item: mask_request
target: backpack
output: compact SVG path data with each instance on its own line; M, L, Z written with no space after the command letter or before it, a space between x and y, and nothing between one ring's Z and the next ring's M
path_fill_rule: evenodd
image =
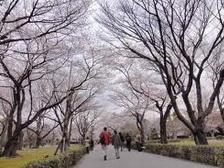
M102 134L100 137L100 144L105 145L104 135Z

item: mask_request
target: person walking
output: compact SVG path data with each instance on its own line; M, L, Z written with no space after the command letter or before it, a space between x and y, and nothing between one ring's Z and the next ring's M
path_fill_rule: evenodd
M137 149L140 153L143 149L143 146L140 135L137 135L135 139Z
M120 131L119 134L119 135L121 142L121 151L123 151L123 148L125 140L123 135Z
M118 135L116 130L114 130L114 134L112 138L112 145L114 146L116 159L120 159L119 148L121 147L122 143L122 142L119 135Z
M93 138L91 138L89 143L90 147L90 150L94 150L94 142Z
M110 137L107 131L107 129L105 126L102 132L101 132L99 137L100 139L100 141L104 155L104 160L107 160L107 154L108 146L110 143Z
M127 133L125 138L126 142L126 146L129 152L131 151L131 147L132 137L128 134L130 133Z
M85 144L86 152L89 153L90 147L90 141L88 136L85 140Z

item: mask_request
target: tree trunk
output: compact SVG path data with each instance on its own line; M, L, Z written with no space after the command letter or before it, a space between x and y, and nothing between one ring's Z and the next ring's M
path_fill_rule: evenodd
M54 131L52 137L51 141L51 145L54 145L55 143L55 138L56 136Z
M143 145L145 141L144 128L142 121L137 120L136 123L138 129L140 133L141 141L141 142Z
M20 136L14 136L12 139L8 140L4 148L3 155L3 156L8 157L16 156L17 145L19 137Z
M71 139L72 135L72 130L73 122L73 118L70 119L69 132L68 145L70 146Z
M204 118L198 119L194 119L195 121L191 123L188 123L186 119L181 115L176 102L175 100L171 103L173 103L173 106L179 120L184 123L185 126L190 130L193 135L194 139L196 145L207 145L208 143L206 136L206 133L204 132L205 124ZM189 118L196 118L195 114L191 113L192 116L189 116ZM194 123L195 122L197 123Z
M145 142L145 138L144 127L142 123L140 123L141 129L140 131L141 141L143 145Z
M17 145L17 149L19 150L22 150L23 146L23 142L24 134L21 130L21 134L20 132Z
M221 107L220 111L223 122L224 124L224 109L222 108Z
M203 130L204 129L197 129L193 134L195 143L197 144L195 145L208 145L208 143L207 139L206 134Z
M29 147L31 150L32 146L32 142L29 142Z
M67 151L67 149L69 145L69 125L71 114L71 106L72 94L67 98L66 103L66 109L64 117L64 122L62 132L62 140L61 151L62 153L66 153Z
M161 118L160 121L160 142L163 144L167 144L168 143L167 139L167 135L166 122L168 120Z
M7 132L8 122L9 121L5 120L5 127L3 131L1 136L0 137L0 150L3 146L4 148L5 143L7 140Z
M69 140L65 137L63 137L62 142L61 148L60 149L61 153L66 153L69 146L68 141Z
M63 142L60 144L62 144L60 148L61 153L66 153L69 146L69 139L68 130L66 130L68 129L64 130L61 142Z
M38 135L37 135L35 144L35 148L39 148L42 142L42 138Z
M3 153L3 156L7 157L11 157L16 155L16 152L18 148L18 144L21 132L21 128L19 127L17 127L14 131L14 133L9 140L8 138L6 144L7 145L5 145Z
M9 118L8 116L8 120L7 133L7 141L12 138L13 130L13 115L10 114Z

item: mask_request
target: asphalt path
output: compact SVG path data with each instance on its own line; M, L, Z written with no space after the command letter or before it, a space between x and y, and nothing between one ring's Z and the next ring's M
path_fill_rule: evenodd
M109 146L108 153L108 160L106 161L103 160L103 154L101 148L99 145L95 147L94 151L92 151L88 154L84 156L78 164L74 167L72 168L216 168L218 167L210 166L206 165L188 161L157 155L141 152L134 151L128 152L126 148L124 151L120 153L121 158L116 160L115 156L115 152L112 146Z

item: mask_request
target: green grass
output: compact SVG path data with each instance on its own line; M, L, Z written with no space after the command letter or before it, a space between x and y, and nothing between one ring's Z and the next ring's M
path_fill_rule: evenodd
M28 163L32 161L38 161L44 159L48 154L48 157L53 157L56 147L54 146L50 147L45 147L37 149L25 149L21 151L18 151L18 156L14 158L10 158L2 157L0 159L0 168L21 168ZM80 145L72 145L69 150L73 150L72 151L80 149Z
M184 139L179 142L171 142L168 144L179 145L195 145L195 142L191 139Z
M171 142L168 144L179 145L186 145L195 146L195 143L193 139L184 139L179 142ZM220 147L224 147L224 140L209 139L208 142L210 147L211 146Z

